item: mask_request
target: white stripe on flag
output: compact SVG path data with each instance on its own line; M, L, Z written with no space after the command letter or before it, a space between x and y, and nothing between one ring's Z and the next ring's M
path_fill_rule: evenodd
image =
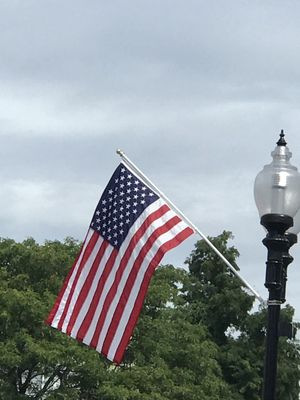
M74 268L71 276L62 298L60 302L59 306L51 324L52 327L57 328L57 326L63 313L68 297L72 288L73 283L80 264L87 246L92 236L94 231L90 229L89 229L82 249L79 257Z
M179 233L186 228L186 224L182 221L172 228L172 230L165 233L158 238L149 251L142 264L140 268L133 287L132 288L128 300L124 309L116 331L113 339L111 343L107 357L108 359L113 360L119 345L122 338L130 316L134 307L135 302L139 293L141 286L150 263L162 244L170 240Z
M100 279L103 271L114 248L109 243L107 248L101 260L96 273L94 277L93 282L86 298L74 324L71 334L72 337L76 338L81 325L93 301L94 296L97 289L97 286ZM130 244L131 238L130 233L123 243L119 251L116 259L114 264L111 269L109 275L107 279L101 296L99 300L97 309L91 318L90 325L93 319L97 322L105 299L108 292L115 280L116 275L118 268L127 248ZM147 209L148 213L152 213L156 211L164 204L161 200L157 200L157 201L151 204ZM138 230L144 222L145 218L144 216L140 216L135 222L132 228L134 232ZM88 339L85 339L84 342L90 343L92 336ZM94 332L94 329L91 329L91 336Z
M112 245L108 245L102 258L99 265L91 286L91 287L85 300L78 315L75 323L71 332L71 336L75 338L76 338L79 329L84 320L85 317L93 301L93 298L96 292L99 281L101 279L102 273L114 249Z
M127 280L141 247L141 243L158 227L162 225L162 217L156 221L152 222L142 237L132 250L121 279L118 285L117 291L113 301L107 313L106 318L101 330L101 337L106 335L106 332L113 316L113 311L116 307L122 293ZM110 274L104 286L102 294L99 300L98 305L87 332L83 339L83 343L90 344L96 329L100 314L110 289L115 282L116 275L128 247L130 245L131 239L134 233L129 232L127 237L120 249ZM139 229L146 219L144 213L147 214L157 211L164 203L160 199L150 205L141 215L136 222L131 228L132 232L135 232ZM169 215L175 216L172 211L168 211ZM148 209L151 207L151 210Z
M102 243L103 243L103 239L100 235L97 240L89 257L85 263L79 276L76 286L74 286L73 294L72 295L68 310L62 326L62 332L66 332L74 307L81 290L84 283L91 268L99 250Z
M153 222L148 228L140 240L136 245L127 264L121 280L119 283L117 291L115 296L112 302L106 315L105 321L102 327L98 342L97 348L98 352L102 347L108 330L119 302L120 298L122 295L129 276L135 261L139 256L140 251L143 245L147 243L147 240L154 231L158 228L162 226L175 215L173 211L169 210L164 216ZM151 254L151 248L146 256L148 259L148 254ZM152 245L155 246L155 243ZM94 331L94 325L93 328Z

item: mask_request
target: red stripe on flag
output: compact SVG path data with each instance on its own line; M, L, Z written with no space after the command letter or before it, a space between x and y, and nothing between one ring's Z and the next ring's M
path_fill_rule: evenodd
M70 335L73 328L76 320L81 309L87 297L98 269L100 263L105 251L109 244L105 239L102 243L94 261L90 270L85 280L72 311L70 310L72 314L67 327L66 333Z
M114 314L105 338L102 349L103 354L107 355L110 346L118 326L134 284L141 265L145 258L148 252L152 247L155 241L163 234L171 230L174 226L178 224L181 220L178 216L174 216L168 221L163 225L155 230L150 236L145 244L142 248L138 256L135 261L132 269L130 273Z
M115 248L110 255L109 259L105 265L103 273L101 278L99 281L94 295L88 310L78 331L76 337L79 341L83 340L86 334L93 319L96 309L106 281L113 266L118 253L118 252Z
M91 323L100 299L103 289L116 258L117 252L115 250L113 258L113 263L110 259L107 264L101 278L88 311L80 327L76 336L78 340L82 341L87 333ZM114 280L114 284L118 279L121 280L121 272L125 268L132 251L139 239L154 220L158 219L168 211L169 211L169 207L167 205L163 205L162 207L150 214L132 238L128 247L122 259ZM96 325L101 327L103 316L103 310L106 306L107 302L105 302L101 311L99 318L99 323ZM92 347L96 347L92 342L88 344Z
M90 256L99 237L98 233L93 232L93 234L89 242L88 243L77 271L69 294L66 303L65 307L58 324L57 329L62 330L62 327L66 316L68 312L72 296L82 270L86 262Z
M79 253L76 258L69 272L66 277L63 285L57 297L54 305L50 312L50 313L46 321L47 324L51 325L59 307L61 300L64 294L69 282L71 276L75 267L80 256L80 253Z
M131 314L121 340L119 344L116 352L113 361L119 365L122 360L123 356L131 337L135 326L142 308L143 304L151 279L156 268L160 262L165 253L178 245L187 238L195 232L191 228L187 227L172 239L162 245L150 263L141 286L135 303ZM107 347L105 354L103 351L103 354L107 356L109 349Z
M78 253L74 262L65 279L62 287L57 297L54 305L50 312L50 313L46 321L47 324L51 325L59 307L62 298L68 285L69 281L71 277L75 267L79 259L85 245L85 242L87 238L89 232L87 232L85 239L80 249L79 253Z
M107 313L117 291L118 287L123 275L125 269L131 256L133 250L148 228L154 221L162 217L166 213L170 210L168 206L164 205L163 206L151 214L150 214L137 231L132 238L127 248L118 268L115 276L114 281L106 296L94 333L91 341L90 346L96 348L104 321L107 316Z

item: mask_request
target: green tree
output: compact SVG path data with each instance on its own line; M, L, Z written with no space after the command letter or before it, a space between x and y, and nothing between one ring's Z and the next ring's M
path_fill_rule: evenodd
M115 366L104 359L95 351L79 343L44 323L65 277L80 248L80 243L70 238L62 242L52 240L39 245L32 238L20 243L7 239L0 240L0 398L11 400L31 398L35 399L66 400L197 400L255 400L260 398L262 382L266 315L266 309L251 313L253 299L202 240L196 243L195 249L187 260L189 270L177 269L170 265L158 267L152 280L144 306L132 339L121 365ZM299 393L299 349L292 341L280 337L278 380L278 398L284 400L296 399ZM232 236L227 231L212 240L224 255L235 265L238 252L234 247L227 245ZM291 321L293 313L292 307L286 307L282 314L287 321Z
M0 243L0 386L1 398L16 400L28 397L41 400L59 386L59 392L50 398L74 399L83 391L93 390L92 382L101 382L107 367L97 354L86 347L79 345L68 337L51 329L43 323L66 274L79 248L79 244L71 239L66 239L64 243L56 241L38 245L32 238L20 243L3 239ZM93 380L87 381L92 372Z
M190 285L187 288L187 294L186 299L189 304L195 322L201 321L207 326L214 340L221 345L226 343L228 339L227 330L233 328L239 330L253 305L254 298L247 293L241 286L241 283L218 256L212 251L205 241L201 240L196 243L195 247L190 256L186 261L191 275ZM232 246L228 248L228 242L232 237L230 232L224 232L216 238L210 238L212 242L234 267L238 270L236 263L236 259L239 255L238 251Z
M185 281L189 280L189 274L185 271L169 266L165 266L157 269L156 273L152 281L143 310L132 341L128 349L124 362L124 367L116 377L117 381L124 387L134 390L138 389L139 396L127 398L148 399L176 399L180 400L187 399L232 399L232 393L227 383L223 380L221 368L218 362L218 347L210 338L207 328L201 323L194 324L187 314L183 291Z
M185 302L182 290L185 280L189 280L189 275L184 271L168 266L159 268L152 282L144 308L132 341L127 351L123 364L118 367L111 365L94 351L44 324L44 320L52 306L55 298L80 246L78 242L68 239L62 243L55 241L39 245L32 238L21 243L17 243L12 240L0 240L0 272L1 276L0 289L1 312L0 319L0 392L4 399L20 399L29 397L37 399L105 399L109 400L124 399L198 399L209 400L222 398L227 399L232 398L230 390L222 377L221 369L217 361L218 348L208 336L207 328L201 324L193 324L190 319L186 319Z
M191 278L186 287L186 298L194 323L201 322L207 326L212 338L219 347L219 361L225 381L229 384L236 399L257 400L261 399L264 356L264 350L267 314L264 308L254 313L250 312L253 306L254 297L249 295L238 279L210 249L206 243L202 240L196 243L195 248L191 255L187 260ZM278 399L283 400L296 399L299 395L299 347L293 342L281 337L279 345L279 358L277 391ZM231 263L237 270L236 259L240 254L234 247L228 245L228 241L232 239L231 232L224 232L216 238L210 238L213 243ZM289 322L293 319L293 309L288 306L282 310L282 318Z

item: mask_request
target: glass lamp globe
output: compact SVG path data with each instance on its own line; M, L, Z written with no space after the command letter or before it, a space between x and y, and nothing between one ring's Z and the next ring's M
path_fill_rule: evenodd
M286 144L283 131L281 131L280 138L275 149L271 154L273 159L271 163L264 166L263 170L259 172L255 180L254 189L254 196L260 217L267 214L277 214L289 216L293 218L300 207L300 175L296 167L290 164L290 159L292 154Z

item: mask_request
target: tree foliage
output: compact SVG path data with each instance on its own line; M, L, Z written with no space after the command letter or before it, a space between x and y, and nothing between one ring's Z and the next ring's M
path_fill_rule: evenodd
M64 242L48 241L41 245L30 239L20 243L7 239L0 240L0 398L11 400L23 399L78 400L186 400L228 400L255 400L260 398L263 368L266 310L251 312L254 300L203 241L197 242L194 250L187 260L188 271L168 265L159 267L152 280L144 306L132 339L121 365L116 366L107 361L95 351L44 324L46 318L65 277L80 247L80 243L68 237ZM295 343L280 337L278 380L278 397L282 400L296 399L299 393L299 349ZM211 240L234 266L239 253L234 247L229 247L230 233L225 232ZM291 306L283 309L283 318L290 322L294 313Z

